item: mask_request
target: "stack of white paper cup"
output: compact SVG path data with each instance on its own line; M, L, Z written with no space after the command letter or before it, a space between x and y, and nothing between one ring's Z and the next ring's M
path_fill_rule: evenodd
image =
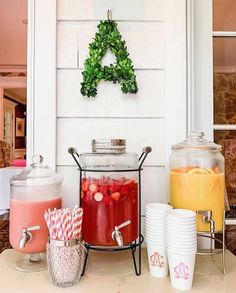
M149 265L150 272L152 276L162 278L168 276L168 266L166 250L166 238L165 240L166 234L166 214L168 210L172 209L172 207L166 204L158 203L150 203L145 205L145 239L147 244L147 248Z
M182 290L188 290L192 288L193 276L194 272L195 258L197 250L197 242L196 219L196 213L192 211L188 210L180 209L174 209L167 212L166 222L167 234L167 250L169 266L171 282L172 287Z

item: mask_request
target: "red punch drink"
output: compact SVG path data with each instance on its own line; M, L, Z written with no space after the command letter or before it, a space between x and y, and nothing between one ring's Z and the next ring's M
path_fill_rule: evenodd
M116 227L127 221L131 223L120 229L123 239L123 244L126 245L136 240L138 236L138 183L133 179L128 180L121 177L120 179L102 176L102 179L97 179L92 177L84 178L82 180L81 196L82 202L82 206L84 210L83 228L82 229L84 240L91 245L98 246L117 246L117 241L112 238L112 233Z

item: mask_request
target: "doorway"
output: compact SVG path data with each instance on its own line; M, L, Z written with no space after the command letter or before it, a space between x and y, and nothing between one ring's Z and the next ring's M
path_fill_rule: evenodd
M11 160L22 159L26 159L26 100L26 88L15 88L11 89L4 89L3 94L4 92L3 105L3 140L11 145Z
M27 29L27 0L0 0L0 41L1 45L0 56L0 141L10 147L10 164L12 165L14 160L21 159L26 159L26 129L27 113L26 109L27 101Z

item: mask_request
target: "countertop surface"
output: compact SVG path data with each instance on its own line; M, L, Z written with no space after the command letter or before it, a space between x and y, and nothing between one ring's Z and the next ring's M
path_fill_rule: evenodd
M134 274L132 259L130 252L102 253L104 252L90 252L86 273L77 285L69 288L59 288L51 284L50 280L46 271L34 273L25 273L17 271L14 267L14 262L22 255L12 250L5 250L0 256L0 292L7 293L48 293L60 292L99 293L126 293L155 292L165 293L174 292L181 292L171 287L169 277L161 279L155 278L149 274L147 260L146 251L143 249L142 275L138 277ZM210 257L202 256L197 256L193 288L189 292L224 293L232 293L236 292L236 257L227 251L226 255L227 275L223 275L218 267L220 258L216 255L212 260Z

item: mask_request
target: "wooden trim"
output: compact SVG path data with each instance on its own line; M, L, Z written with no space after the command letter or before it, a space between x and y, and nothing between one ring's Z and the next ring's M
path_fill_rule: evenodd
M213 37L236 37L236 31L213 31L212 34Z
M27 29L28 27L27 34L27 76L27 119L27 147L26 145L27 154L26 156L28 165L31 162L31 158L34 153L34 101L35 97L34 92L34 74L35 76L34 69L35 47L35 0L28 0L28 22Z
M40 153L44 158L46 163L55 170L56 164L56 42L57 20L56 14L57 12L57 0L28 0L28 73L27 71L28 80L27 127L27 160L30 161L33 154Z
M27 78L25 77L0 77L0 87L5 88L26 88L27 82Z
M25 65L0 65L0 72L27 72L27 66Z
M194 98L194 5L193 0L188 0L186 1L187 9L187 19L186 23L187 39L187 133L189 133L194 130Z
M236 124L215 124L213 127L214 130L225 130L227 131L236 130Z
M194 123L195 127L194 128L195 131L202 131L205 133L205 137L209 140L213 140L213 53L212 40L213 42L212 33L212 0L199 0L197 1L193 1L194 5L194 41L195 39L194 48L194 109L194 116L195 114Z
M186 30L186 23L187 11L186 0L177 1L169 0L165 0L166 21L165 26L165 63L166 67L165 72L165 109L166 113L165 126L165 156L166 166L165 170L166 174L166 186L169 186L168 182L169 174L169 157L171 153L171 146L186 138L187 126L187 60L186 56L187 52L186 39L187 35ZM173 64L175 64L175 68L173 68ZM167 194L169 192L167 187Z

